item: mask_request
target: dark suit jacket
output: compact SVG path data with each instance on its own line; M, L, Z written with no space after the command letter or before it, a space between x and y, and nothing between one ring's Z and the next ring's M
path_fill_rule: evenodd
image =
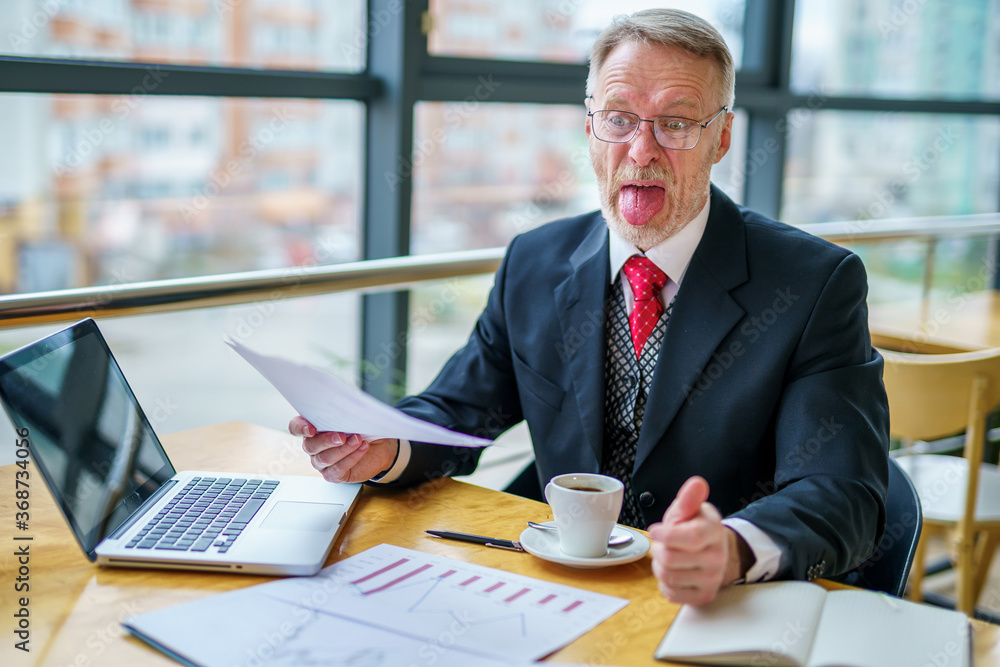
M867 324L867 279L861 260L849 251L738 206L713 186L708 225L678 291L655 370L637 448L633 480L647 523L658 522L683 482L692 475L703 475L711 487L710 501L725 515L745 518L767 532L785 553L779 577L810 578L843 574L869 556L883 530L887 479L888 409L881 379L882 359L871 347ZM608 229L600 212L553 222L512 240L485 308L466 346L452 357L426 392L398 403L403 411L455 430L493 438L524 418L528 421L541 485L561 472L598 472L602 456L605 391L605 305L610 285ZM475 468L479 450L413 444L412 459L397 484L410 485L441 475L467 474Z

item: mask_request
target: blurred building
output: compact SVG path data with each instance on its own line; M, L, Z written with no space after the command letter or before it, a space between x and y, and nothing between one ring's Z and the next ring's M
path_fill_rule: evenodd
M813 108L794 112L789 120L790 137L783 216L792 223L966 214L995 211L1000 197L996 187L1000 179L1000 125L996 118L892 112L824 111L825 95L914 99L930 97L959 100L997 99L1000 95L1000 14L996 3L979 0L952 0L948 2L900 3L893 0L847 0L836 3L809 0L798 3L792 87L814 101Z
M151 96L166 74L152 66L139 74L130 95L98 96L5 95L0 100L0 122L9 159L0 171L0 292L24 292L346 260L357 258L359 170L363 116L360 103ZM7 0L0 11L0 24L8 28L4 49L16 54L198 65L306 69L358 69L363 59L359 3L331 3L318 0L78 0L40 4L30 0ZM358 42L361 48L342 48Z

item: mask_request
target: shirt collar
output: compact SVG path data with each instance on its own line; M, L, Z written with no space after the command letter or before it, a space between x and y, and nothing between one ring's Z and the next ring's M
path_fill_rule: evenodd
M610 274L612 284L617 280L620 271L627 259L635 255L645 255L675 283L679 286L704 233L707 223L711 197L707 197L703 209L677 233L643 253L632 244L624 240L611 229L610 234Z

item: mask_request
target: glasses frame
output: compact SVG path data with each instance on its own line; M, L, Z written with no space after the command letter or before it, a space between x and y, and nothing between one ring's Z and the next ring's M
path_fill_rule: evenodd
M667 150L693 150L699 143L703 131L721 115L729 110L729 106L724 106L706 122L702 122L696 119L669 115L659 116L653 119L643 119L636 113L613 109L605 109L589 111L589 101L587 113L594 137L601 141L608 143L630 143L637 135L642 122L647 122L653 124L653 133L654 139L658 145ZM686 148L677 148L663 145L658 139L656 131L656 122L663 118L674 119L692 122L700 128L694 144ZM612 112L634 116L638 121L632 134L627 139L611 140L601 138L594 127L594 115L603 112Z

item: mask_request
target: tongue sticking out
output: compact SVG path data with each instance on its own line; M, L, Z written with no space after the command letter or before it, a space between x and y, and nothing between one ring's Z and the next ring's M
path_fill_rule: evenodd
M619 195L619 209L629 224L639 226L646 224L662 207L665 195L664 189L656 186L643 186L629 185L621 188Z

